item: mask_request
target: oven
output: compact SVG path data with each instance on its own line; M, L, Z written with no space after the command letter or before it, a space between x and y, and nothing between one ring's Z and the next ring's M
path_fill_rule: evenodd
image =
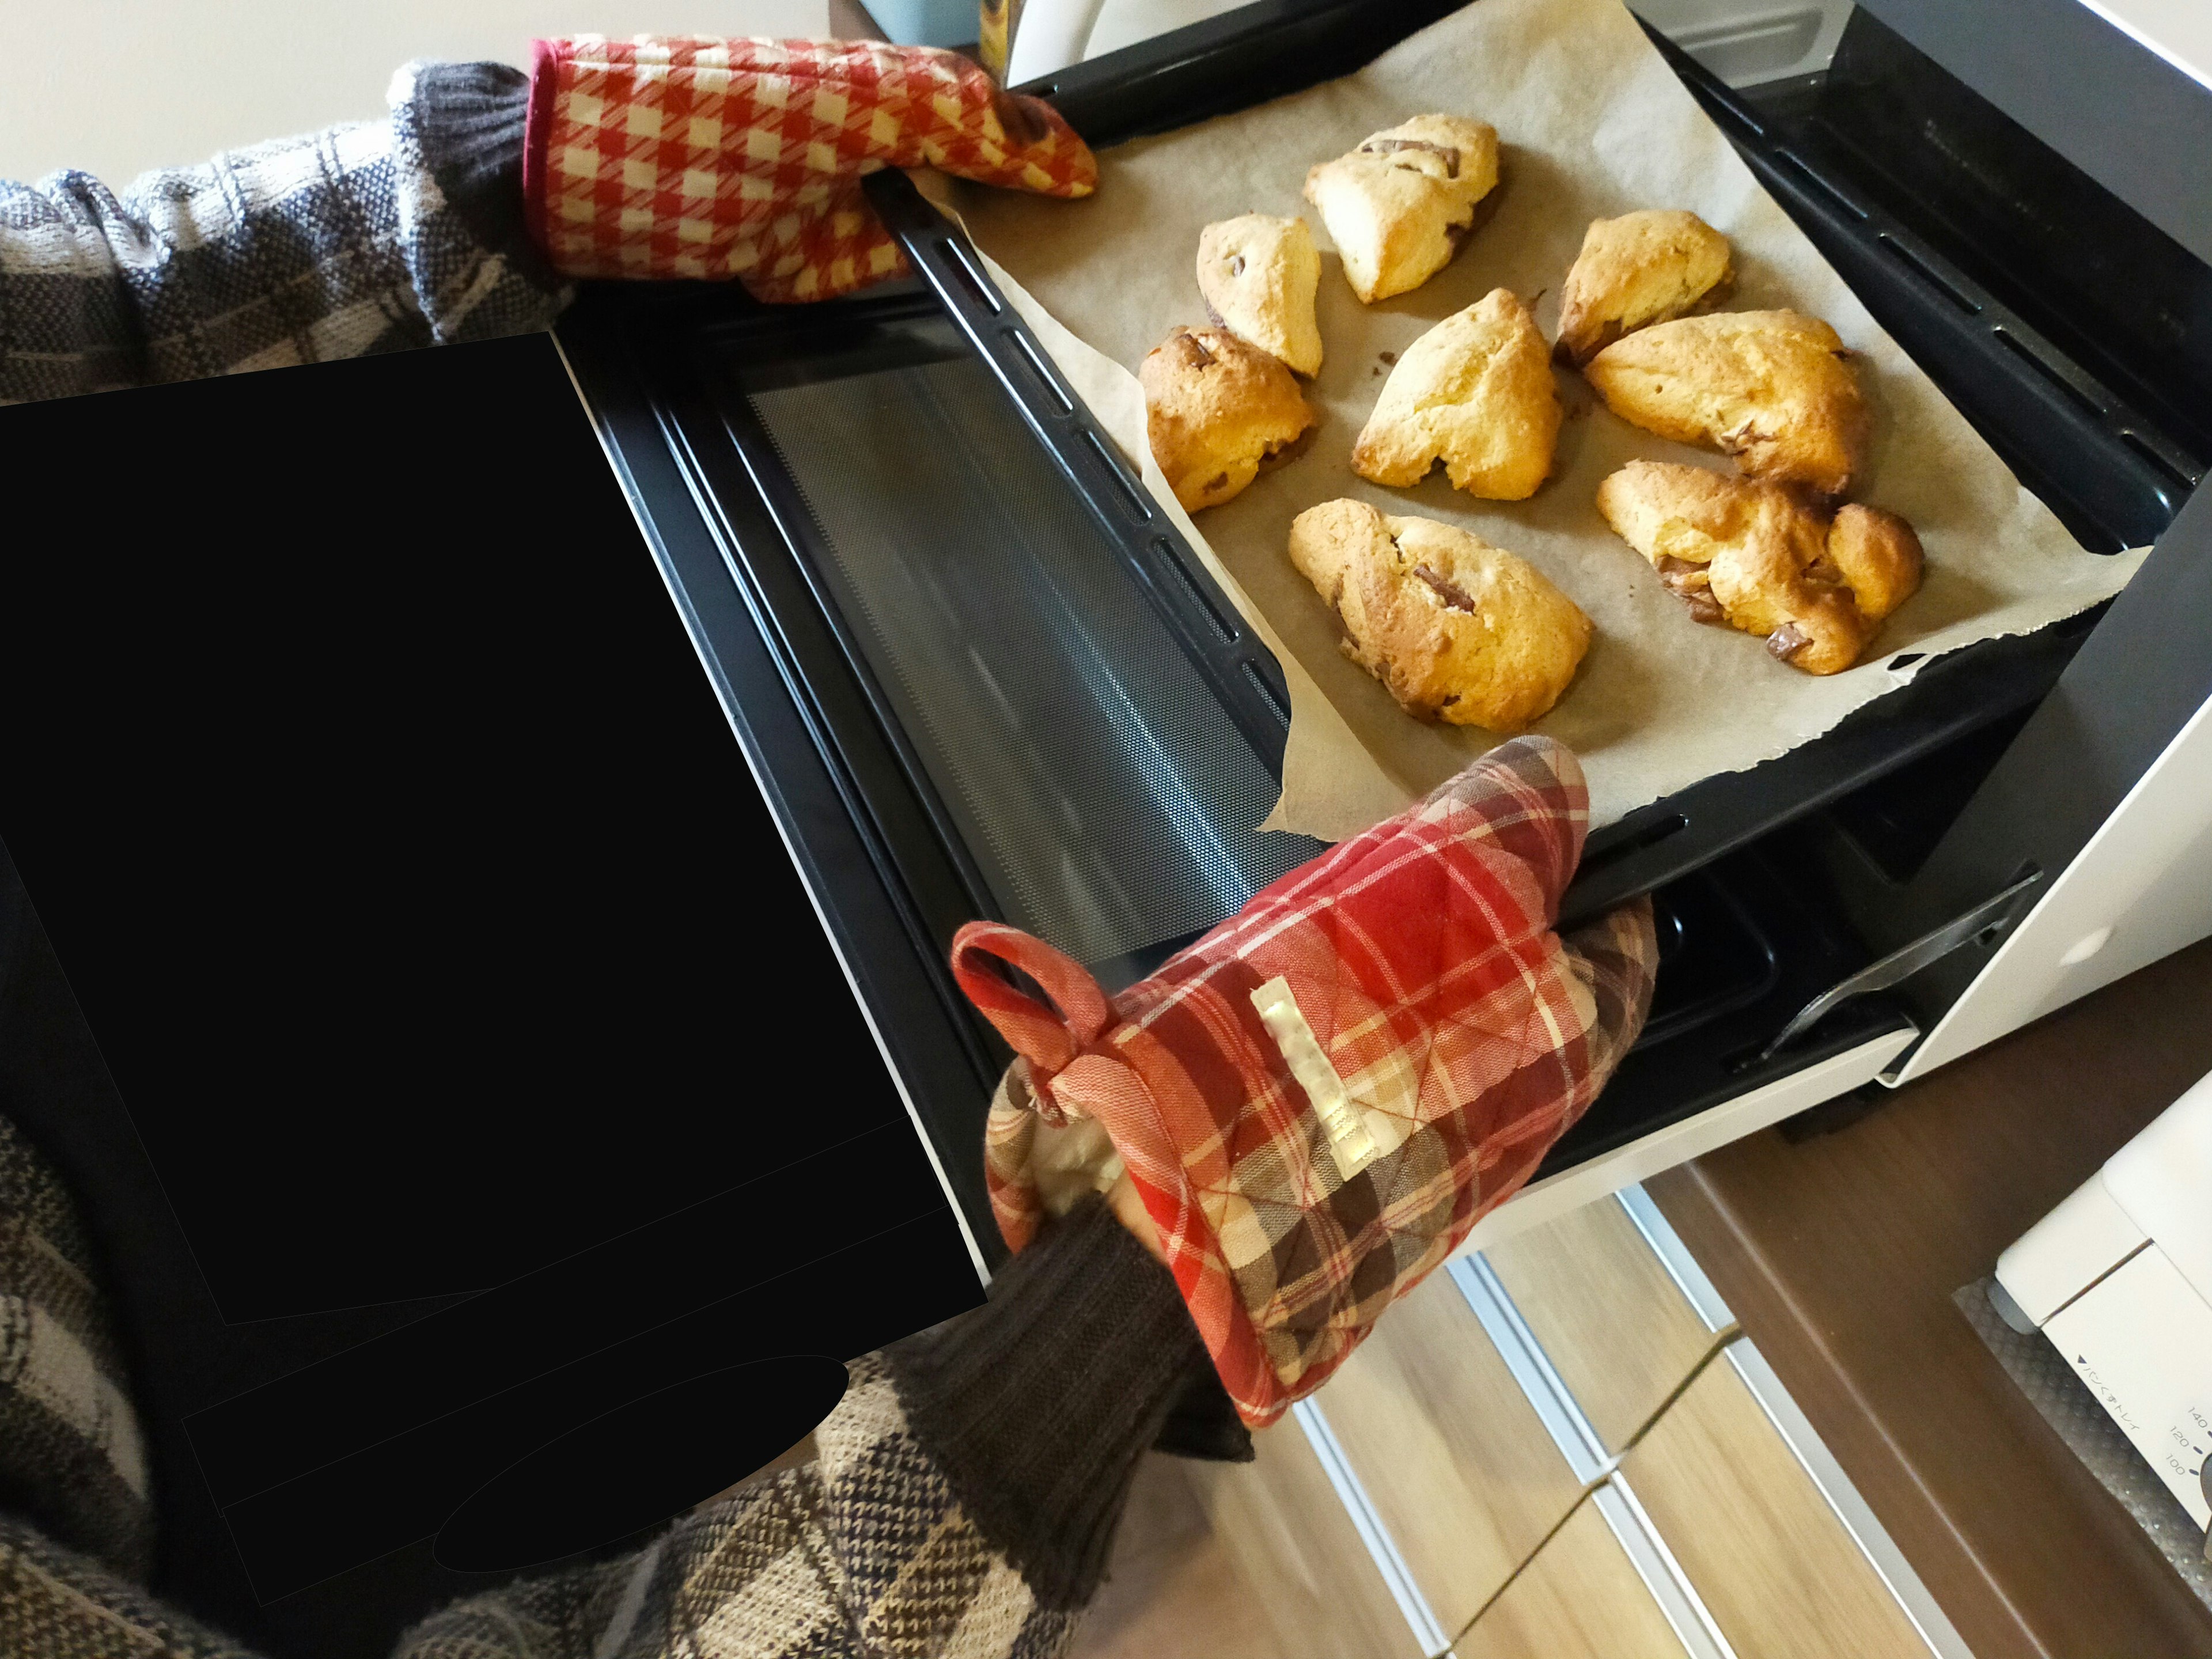
M73 559L8 561L0 672L15 708L0 810L0 1107L61 1164L110 1253L170 1543L155 1586L274 1652L383 1653L397 1626L471 1585L429 1543L447 1510L531 1447L652 1390L783 1352L850 1357L974 1303L1000 1249L979 1161L988 1098L1010 1055L951 981L948 941L979 915L1024 926L1123 986L1318 848L1257 828L1276 798L1288 719L1282 673L945 221L894 173L869 185L918 274L830 305L769 308L726 284L587 289L556 333L5 410L10 458L28 476L79 477L87 456L131 456L143 500L179 499L251 448L264 471L216 560L177 561L132 511L85 515L76 491L31 492ZM1569 921L1650 892L1662 944L1653 1017L1614 1082L1470 1249L1826 1100L1910 1079L2212 928L2212 502L2193 499L2212 441L2212 90L2072 0L1821 4L1654 39L1757 175L2007 463L2093 552L2156 548L2108 607L1955 653L1781 759L1701 782L1595 831L1566 904ZM1097 147L1238 108L1352 68L1450 9L1441 0L1261 0L1038 82ZM2165 146L2116 143L2113 107L2154 111ZM295 1109L334 1054L348 1091ZM220 1023L257 1071L222 1071Z
M1646 891L1657 905L1663 960L1650 1024L1613 1085L1469 1248L1849 1091L1902 1082L2212 929L2212 505L2187 506L2212 445L2212 188L2200 171L2116 148L2097 112L2125 98L2178 135L2212 131L2212 88L2068 0L2043 0L1980 32L1923 0L1880 0L1733 31L1646 29L1760 180L2010 467L2093 552L2157 547L2117 601L2036 632L1956 650L1816 739L1747 771L1715 776L1595 830L1565 909L1570 922ZM814 889L825 927L877 978L871 1012L950 1188L988 1254L996 1249L977 1154L987 1098L1009 1054L952 987L945 947L960 922L990 915L1036 932L1116 987L1144 974L1318 845L1257 830L1278 786L1288 712L1280 672L987 276L960 232L893 173L869 188L917 276L823 307L775 310L727 289L591 291L559 326L561 350L731 720L799 858L817 833L866 848L865 863ZM1449 6L1263 0L1036 82L1096 148L1245 106L1364 63ZM2023 52L2088 65L2063 82L2018 73Z

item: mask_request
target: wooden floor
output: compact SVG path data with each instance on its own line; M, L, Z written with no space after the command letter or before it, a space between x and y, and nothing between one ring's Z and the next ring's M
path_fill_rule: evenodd
M1855 1659L1927 1659L1929 1646L1747 1383L1733 1321L1700 1316L1620 1202L1608 1199L1510 1242L1486 1259L1520 1327L1499 1346L1455 1276L1439 1272L1401 1304L1313 1401L1317 1421L1290 1419L1262 1434L1252 1467L1203 1466L1155 1456L1144 1467L1102 1595L1074 1651L1084 1659L1262 1659L1413 1658L1448 1649L1458 1659L1695 1659L1730 1650L1743 1659L1848 1654ZM1425 1641L1346 1504L1347 1474L1429 1621ZM1538 1399L1565 1400L1583 1428L1572 1456L1547 1425ZM1540 1353L1553 1382L1532 1394L1508 1353Z
M2212 940L2184 950L1881 1099L1863 1116L1841 1101L1789 1134L1764 1131L1652 1182L1651 1192L1869 1504L1980 1656L2200 1659L2212 1653L2212 1615L2031 1405L1960 1316L1952 1295L1990 1273L1997 1255L2212 1066Z

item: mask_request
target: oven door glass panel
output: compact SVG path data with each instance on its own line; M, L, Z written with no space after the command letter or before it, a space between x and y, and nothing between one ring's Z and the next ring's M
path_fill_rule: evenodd
M1087 507L1030 434L986 368L939 319L915 319L891 352L749 369L733 352L728 362L744 405L782 462L791 499L775 502L783 481L763 477L764 490L837 613L842 633L988 886L999 912L1116 981L1240 907L1255 890L1318 850L1312 841L1257 830L1277 795L1277 781L1234 726Z

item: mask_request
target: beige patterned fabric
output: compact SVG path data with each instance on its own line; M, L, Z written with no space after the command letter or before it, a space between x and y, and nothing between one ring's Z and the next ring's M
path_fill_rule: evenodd
M144 1572L155 1535L144 1449L121 1354L92 1272L91 1252L61 1178L10 1122L0 1117L0 1489L58 1542L132 1577ZM0 1644L0 1656L20 1651Z
M816 1432L819 1458L685 1517L641 1557L508 1587L441 1612L402 1640L394 1659L811 1659L870 1654L916 1659L1042 1659L1060 1650L1074 1630L1074 1613L1041 1607L1022 1574L976 1531L924 1445L914 1437L885 1364L875 1355L855 1363L847 1398Z

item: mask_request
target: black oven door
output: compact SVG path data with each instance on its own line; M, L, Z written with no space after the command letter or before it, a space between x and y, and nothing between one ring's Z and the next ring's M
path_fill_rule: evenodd
M899 949L823 928L817 899L851 906L876 873L843 816L766 798L725 713L730 682L702 666L549 337L536 336L0 410L6 454L24 484L0 579L0 1112L60 1168L88 1221L124 1332L165 1542L156 1588L268 1652L382 1656L404 1625L484 1582L455 1567L525 1565L646 1524L739 1478L806 1433L836 1395L836 1365L980 1300L975 1184L957 1207L932 1161L932 1144L973 1146L983 1074L945 1018L878 1041L876 1009L902 1006ZM570 1463L559 1489L582 1507L501 1553L496 1535L459 1553L432 1543L465 1501L568 1430L651 1395L641 1427L693 1417L683 1456ZM906 1077L958 1080L958 1127L919 1139ZM706 1482L641 1515L622 1468Z

